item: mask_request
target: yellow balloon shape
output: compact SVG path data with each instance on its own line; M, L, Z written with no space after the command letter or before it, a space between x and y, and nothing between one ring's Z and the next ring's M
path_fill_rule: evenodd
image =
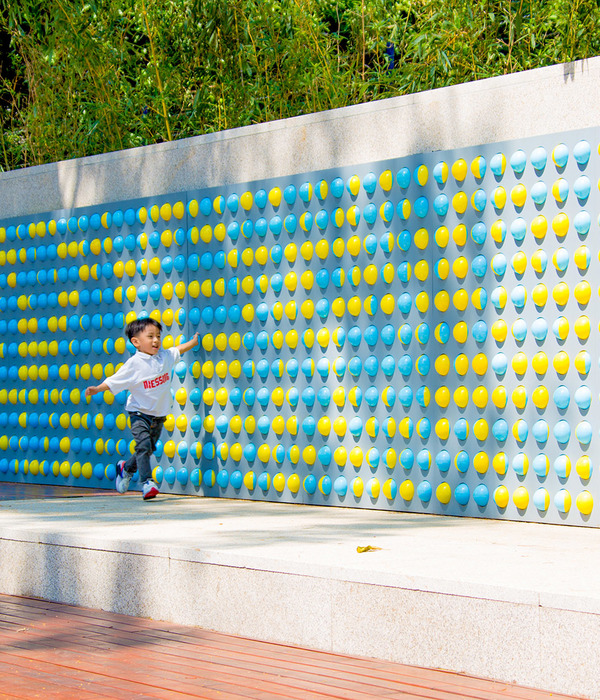
M452 177L453 176L457 182L463 182L468 174L468 166L466 162L462 157L454 162L451 168Z
M486 452L480 451L474 456L473 461L473 466L477 473L482 474L486 473L489 467L489 457Z
M548 368L548 359L546 353L543 351L538 351L532 359L531 363L534 370L538 375L543 376L546 372Z
M549 393L546 387L542 385L540 385L533 391L532 396L532 400L535 406L540 409L544 409L547 407L549 399Z
M576 285L574 289L574 296L576 300L581 306L585 306L589 303L591 296L591 286L587 280L583 280Z
M436 390L435 395L435 400L438 406L445 408L449 405L450 399L450 392L446 386L441 386Z
M499 319L492 324L491 331L492 336L497 342L502 343L506 340L508 330L506 322L502 319Z
M504 386L500 385L493 390L492 395L492 401L497 408L505 408L507 400L506 390Z
M558 375L563 375L567 374L570 364L569 355L564 351L560 351L553 359L553 366Z
M436 422L435 431L437 437L441 440L447 440L449 436L450 432L450 424L448 418L442 418Z
M523 352L518 352L512 359L512 367L517 375L524 375L527 369L528 363L527 355Z
M472 393L472 399L474 404L479 408L485 408L488 402L488 393L487 389L483 386L478 386Z
M532 292L532 298L536 306L540 308L544 307L546 303L548 295L548 291L546 285L543 283L538 283L534 288Z
M486 440L489 434L489 425L485 419L480 419L475 422L473 428L473 432L477 440L482 441L482 442Z
M574 329L576 334L581 340L585 340L589 337L591 330L591 325L588 316L583 315L578 317L574 325Z
M380 174L379 181L380 185L384 191L388 192L392 189L393 183L393 176L391 170L386 170Z
M487 356L483 353L478 353L473 357L472 362L472 366L473 370L478 376L482 376L486 374L488 367L488 360Z
M568 301L570 293L569 287L566 282L561 282L553 288L552 296L555 302L558 306L565 306Z
M460 408L464 408L468 405L469 399L469 393L465 386L459 386L454 392L454 396L453 396L455 404Z
M526 389L523 385L519 385L513 390L512 395L512 400L515 406L520 409L524 409L527 403L528 398Z

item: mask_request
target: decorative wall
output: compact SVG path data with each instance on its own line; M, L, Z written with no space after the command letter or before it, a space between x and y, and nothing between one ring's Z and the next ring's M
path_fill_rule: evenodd
M452 151L428 153L382 162L151 198L0 222L0 479L111 488L116 461L131 450L123 395L82 398L85 387L110 375L134 350L123 338L124 324L146 314L161 320L165 346L200 331L202 344L174 369L174 408L159 447L155 477L165 492L597 526L594 503L600 497L593 450L598 441L598 245L598 130L594 129Z

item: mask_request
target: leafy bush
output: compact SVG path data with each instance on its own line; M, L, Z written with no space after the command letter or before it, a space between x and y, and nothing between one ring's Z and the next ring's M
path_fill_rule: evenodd
M0 0L0 168L5 170L165 141L435 88L596 55L600 47L600 9L596 0L257 0L89 0Z

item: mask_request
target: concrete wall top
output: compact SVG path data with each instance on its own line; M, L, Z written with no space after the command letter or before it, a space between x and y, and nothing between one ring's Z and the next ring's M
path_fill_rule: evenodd
M559 123L562 130L582 129L597 125L600 106L600 56L588 60L553 66L395 98L160 144L28 168L0 174L0 213L7 218L181 191L281 176L300 171L311 171L368 162L445 149L452 149L555 132Z

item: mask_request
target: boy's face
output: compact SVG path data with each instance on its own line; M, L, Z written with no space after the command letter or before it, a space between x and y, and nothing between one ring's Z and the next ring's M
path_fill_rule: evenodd
M161 334L159 329L152 325L148 325L138 335L131 338L131 342L138 351L151 355L157 354L161 345Z

